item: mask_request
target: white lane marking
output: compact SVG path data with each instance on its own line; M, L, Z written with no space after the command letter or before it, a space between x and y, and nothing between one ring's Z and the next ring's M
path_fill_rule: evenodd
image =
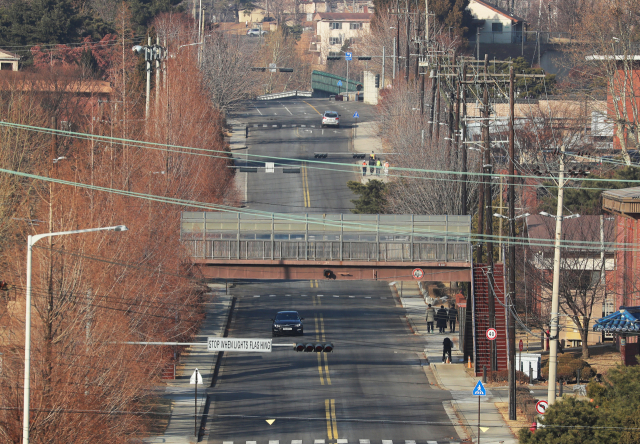
M338 298L341 296L337 295L333 295L334 298Z
M438 444L438 442L436 441L427 441L427 444Z
M291 295L289 294L284 295L287 297L291 297Z
M282 128L286 128L287 126L288 125L284 124L283 123Z
M306 297L308 295L304 294L299 296L303 297Z
M347 296L350 298L355 298L355 296L349 295L351 296Z
M269 295L269 297L276 297L276 295Z
M302 444L302 440L293 440L292 439L291 444Z
M263 124L263 128L266 128L267 126L267 124Z
M381 297L381 299L387 299L387 297Z
M324 297L324 295L319 295L321 294L317 295L319 297Z
M382 440L382 444L393 444L393 441L391 440Z
M274 112L274 115L276 115L278 114Z
M364 298L370 299L372 297L366 297Z
M235 442L231 441L223 441L223 444L232 444Z
M269 444L279 444L279 440L269 440Z
M277 125L272 125L272 128L277 128L278 125L276 124Z
M337 444L348 444L348 439L338 439L337 442Z
M257 127L260 125L256 124L253 124L253 127Z
M416 441L414 440L405 440L405 444L416 444Z
M257 298L261 297L259 296L261 295L255 295L252 297Z
M315 128L315 125L311 125L312 128Z
M257 111L258 111L260 115L263 115L260 110L256 107L255 107Z
M306 125L301 125L302 128L306 128Z
M370 440L368 439L359 439L359 443L362 444L370 444Z
M314 444L325 444L325 440L323 439L315 439L314 442Z
M291 114L289 115L293 115L289 109L285 106L283 104L283 107Z

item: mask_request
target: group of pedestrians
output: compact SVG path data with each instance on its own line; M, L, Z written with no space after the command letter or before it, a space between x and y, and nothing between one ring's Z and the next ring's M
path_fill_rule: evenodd
M434 333L434 321L440 333L446 333L447 323L449 324L449 332L454 334L458 313L454 303L452 304L448 310L444 308L444 305L441 305L440 309L436 310L430 303L426 311L427 333Z
M377 160L375 154L373 151L370 155L368 165L370 169L370 174L373 175L375 170L375 175L378 176L380 175L380 170L382 169L385 176L389 175L388 174L389 165L388 161L383 162L378 158ZM362 166L362 173L363 177L366 176L367 168L367 161L363 161Z

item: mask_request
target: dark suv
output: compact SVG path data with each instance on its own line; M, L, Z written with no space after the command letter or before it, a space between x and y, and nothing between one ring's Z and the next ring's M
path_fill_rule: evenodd
M287 335L303 335L303 320L297 311L281 311L276 314L275 318L272 319L272 336Z

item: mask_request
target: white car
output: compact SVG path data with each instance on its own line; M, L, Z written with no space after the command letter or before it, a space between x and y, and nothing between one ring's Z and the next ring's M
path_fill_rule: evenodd
M248 29L246 35L253 37L263 36L268 32L265 30L261 30L257 28Z
M337 112L333 111L325 111L323 115L322 121L322 125L321 125L323 128L328 125L339 127L339 116L340 116Z

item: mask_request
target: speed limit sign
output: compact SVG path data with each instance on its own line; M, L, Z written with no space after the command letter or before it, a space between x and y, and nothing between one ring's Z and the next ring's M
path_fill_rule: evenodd
M494 328L488 328L486 332L486 336L488 340L495 340L497 336L497 330Z

